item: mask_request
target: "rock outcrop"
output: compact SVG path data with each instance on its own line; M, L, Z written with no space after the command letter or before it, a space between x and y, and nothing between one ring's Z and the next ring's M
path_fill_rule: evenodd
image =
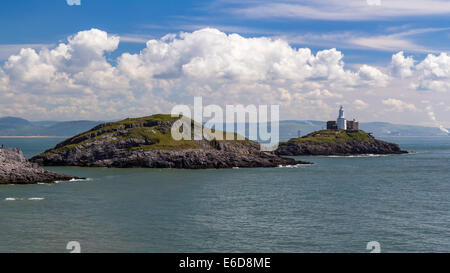
M292 156L315 155L352 155L375 154L403 154L407 152L400 149L400 147L396 144L382 141L376 139L371 135L363 131L329 130L321 130L300 138L294 138L286 142L281 143L275 153L279 155Z
M35 164L28 162L21 151L16 148L0 148L0 184L26 184L49 183L53 183L57 181L67 181L76 178L76 177L51 172L47 171Z
M273 153L261 152L258 143L248 140L185 140L175 141L172 137L171 132L172 124L180 118L174 118L169 115L154 115L148 117L129 119L117 122L103 124L95 127L91 130L69 139L42 154L31 159L32 162L47 166L114 167L122 168L135 167L164 168L205 169L209 168L258 167L275 167L281 165L309 164L294 159L281 157ZM190 120L192 126L195 124Z

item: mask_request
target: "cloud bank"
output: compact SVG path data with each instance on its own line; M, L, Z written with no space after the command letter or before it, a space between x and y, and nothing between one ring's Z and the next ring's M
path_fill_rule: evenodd
M39 50L24 47L19 54L10 56L0 68L0 94L1 104L0 115L12 115L26 117L38 116L42 119L111 119L152 114L158 112L169 112L172 106L180 103L191 104L194 96L204 96L204 103L227 104L280 104L286 116L309 117L314 113L314 117L326 119L333 115L337 104L354 104L357 109L366 109L376 102L366 100L366 90L373 92L388 89L392 81L398 78L411 78L411 90L435 90L445 92L450 91L450 58L445 53L438 55L431 54L424 60L415 65L416 61L400 52L395 55L389 67L379 68L364 64L355 69L346 68L343 54L335 49L322 50L314 54L309 48L293 48L285 40L262 37L246 38L236 34L227 34L213 28L205 28L197 31L169 34L159 39L150 39L138 54L124 53L113 60L110 55L119 47L120 37L97 29L82 31L70 37L64 42L51 49L43 48ZM391 111L418 111L411 103L403 102L392 93L377 102Z
M60 117L73 118L81 113L96 117L146 114L157 111L168 111L173 104L183 102L195 95L201 95L213 102L234 103L252 103L301 102L315 93L314 99L334 97L330 89L349 89L365 86L386 85L387 76L374 67L365 65L355 72L344 68L343 54L335 49L324 50L313 54L309 48L294 49L286 41L267 38L245 38L236 34L228 35L216 29L205 28L191 33L169 34L157 40L150 40L139 54L124 53L115 60L107 60L107 55L118 48L120 38L97 29L79 32L54 48L37 50L29 48L22 49L19 54L10 56L0 70L1 96L6 98L19 114L38 109L48 117Z
M450 56L446 53L441 53L438 55L432 54L428 54L426 58L421 62L416 65L413 65L417 62L411 56L405 57L403 52L400 52L392 56L392 72L393 74L402 78L413 78L417 80L412 82L412 87L418 90L448 92L450 91Z

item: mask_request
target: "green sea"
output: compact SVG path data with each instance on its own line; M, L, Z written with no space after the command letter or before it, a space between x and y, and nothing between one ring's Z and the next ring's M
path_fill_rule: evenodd
M80 242L82 252L368 252L365 247L370 240L380 242L382 252L450 252L450 137L396 137L383 139L399 143L402 148L414 153L403 155L349 157L296 157L316 164L262 169L194 170L158 169L124 169L53 167L48 170L89 178L84 181L65 182L49 185L13 186L0 186L0 252L68 252L65 247L70 240ZM28 157L38 154L64 139L1 139L2 145L21 148Z

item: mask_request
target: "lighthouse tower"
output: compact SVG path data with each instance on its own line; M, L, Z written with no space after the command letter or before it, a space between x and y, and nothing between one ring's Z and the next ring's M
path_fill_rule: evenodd
M343 106L340 106L339 115L338 119L337 120L337 125L338 129L342 130L346 130L347 128L347 124L346 120L344 116L344 111Z

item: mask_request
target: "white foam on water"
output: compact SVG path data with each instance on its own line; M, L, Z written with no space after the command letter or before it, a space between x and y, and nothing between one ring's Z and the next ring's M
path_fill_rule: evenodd
M88 181L92 180L89 178L87 179L72 179L68 182L80 182Z
M57 184L71 182L82 182L91 181L94 179L88 178L86 179L73 179L66 181L56 181L53 183Z
M5 198L4 201L22 201L26 200L31 201L41 201L46 199L44 198L39 197L25 198L20 198L8 197L10 198Z
M295 165L279 165L278 168L297 168L302 167L307 165L303 164L297 164Z
M336 155L324 156L322 157L337 158L359 158L376 157L384 157L391 156L388 154L363 154L359 155Z

